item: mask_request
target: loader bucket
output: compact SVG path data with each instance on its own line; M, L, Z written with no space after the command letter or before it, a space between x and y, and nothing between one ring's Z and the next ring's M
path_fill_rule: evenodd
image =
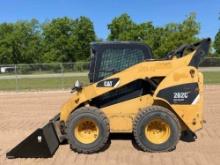
M10 159L17 158L47 158L52 157L55 152L59 146L59 142L54 126L52 122L50 122L47 124L42 128L40 128L35 131L24 140L16 146L10 151L6 154L6 157Z

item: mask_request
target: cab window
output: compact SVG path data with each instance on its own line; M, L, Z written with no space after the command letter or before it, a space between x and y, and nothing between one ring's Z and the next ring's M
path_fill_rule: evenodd
M117 49L115 48L108 48L110 49L106 49L102 52L101 59L100 67L99 71L98 76L99 79L104 78L110 75L125 69L144 60L145 59L145 55L143 51L143 50L132 48Z

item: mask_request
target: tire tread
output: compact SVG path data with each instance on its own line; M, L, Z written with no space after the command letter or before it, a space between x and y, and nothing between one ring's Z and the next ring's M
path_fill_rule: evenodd
M135 140L138 146L143 150L149 152L161 152L170 151L174 149L178 142L180 138L181 134L181 126L179 121L175 114L173 113L169 110L165 108L160 106L154 105L155 106L148 107L143 110L140 111L137 115L133 123L133 132ZM170 115L175 121L177 125L179 131L178 132L178 140L172 145L168 148L164 150L156 151L150 149L143 145L138 136L137 129L138 121L143 117L147 115L151 112L153 111L162 111Z
M72 113L67 121L66 126L67 128L65 129L71 129L70 126L70 122L73 117L75 117L75 115L83 113L87 113L89 112L93 114L95 114L100 117L100 118L105 124L107 128L107 131L104 138L103 143L96 146L97 147L90 150L88 150L74 146L69 139L69 138L67 139L69 144L70 144L70 148L74 151L78 153L81 153L88 154L100 151L103 147L107 144L110 132L110 128L108 119L104 113L99 109L95 107L91 106L87 107L81 107L77 109Z

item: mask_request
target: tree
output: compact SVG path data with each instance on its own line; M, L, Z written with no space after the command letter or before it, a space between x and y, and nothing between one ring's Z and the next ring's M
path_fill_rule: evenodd
M199 33L200 27L199 23L196 20L196 15L192 12L183 22L178 24L176 23L172 23L168 24L163 27L155 27L152 22L146 22L138 24L133 21L127 14L122 14L121 16L114 18L110 24L108 26L109 31L110 29L110 33L108 37L109 40L128 40L141 41L147 44L152 48L153 52L155 55L155 57L161 57L168 53L170 51L174 49L183 44L195 42L197 39L197 34Z
M215 38L213 46L216 52L215 53L216 56L220 56L220 28L215 37ZM219 19L220 21L220 16Z
M92 22L87 18L85 17L81 17L78 19L74 20L67 17L63 17L65 18L60 18L54 19L50 22L45 23L43 26L44 45L44 50L43 61L48 62L72 62L78 60L82 60L86 61L89 56L89 51L90 45L89 47L90 42L94 41L95 39L95 34Z
M110 33L108 37L109 40L132 40L137 39L137 34L134 32L136 32L138 27L137 26L132 20L128 14L122 14L122 15L113 19L111 23L107 25L109 30L110 30Z
M4 64L19 63L30 63L39 62L41 49L39 46L41 43L41 38L40 34L39 23L37 20L34 19L30 21L19 21L13 24L11 23L4 23L0 25L0 62Z
M165 26L163 30L163 34L161 36L161 45L156 51L156 53L160 56L161 56L178 47L184 44L190 44L197 41L198 40L197 35L198 34L200 30L200 26L198 22L196 22L196 15L193 13L191 13L183 22L178 24L176 23L170 23Z
M34 19L30 21L19 21L15 23L4 23L0 24L0 60L1 64L23 63L56 62L71 62L80 60L85 61L89 59L90 53L90 42L95 41L96 38L94 30L93 23L89 19L85 17L81 17L74 20L66 17L54 19L43 24L40 24L38 21Z
M71 38L72 41L76 59L82 61L88 60L90 56L90 43L95 41L96 39L96 37L92 21L86 17L80 17L80 18L75 20L75 28L73 34L73 35Z
M51 21L43 24L42 28L43 30L43 39L44 37L43 46L43 52L42 61L47 62L58 62L75 61L74 57L74 53L73 44L70 39L73 34L73 31L75 26L75 22L72 20L66 17L62 18L58 18L54 19Z
M11 34L14 30L14 28L13 24L4 23L0 25L0 63L3 64L8 64L13 63L14 59L12 56L12 48L13 50L12 43L12 38Z
M219 30L215 37L214 44L213 45L215 49L216 52L215 53L216 56L220 56L220 30Z
M119 40L130 41L128 40L135 41L140 41L145 43L149 45L152 49L156 49L157 48L159 43L158 43L160 35L159 34L160 30L159 28L155 28L152 22L145 22L140 24L136 24L131 18L128 14L122 14L121 16L114 18L110 24L108 24L108 28L110 31L110 33L108 37L109 40Z

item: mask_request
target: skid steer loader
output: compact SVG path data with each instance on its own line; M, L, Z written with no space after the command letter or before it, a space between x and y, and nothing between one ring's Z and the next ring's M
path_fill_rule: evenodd
M204 56L208 53L210 43L210 39L206 39L191 45L184 45L168 54L164 59L152 59L152 54L151 50L148 46L141 43L133 42L115 42L91 43L91 58L89 74L90 85L84 86L78 81L76 81L70 98L62 107L59 114L52 119L42 128L38 129L23 141L6 154L7 158L15 158L19 157L28 158L44 158L51 157L63 141L67 140L72 150L81 153L93 153L102 150L108 140L110 133L132 133L139 148L144 151L155 152L169 151L174 149L180 138L182 132L187 131L194 133L203 127L203 75L198 69L199 64Z

